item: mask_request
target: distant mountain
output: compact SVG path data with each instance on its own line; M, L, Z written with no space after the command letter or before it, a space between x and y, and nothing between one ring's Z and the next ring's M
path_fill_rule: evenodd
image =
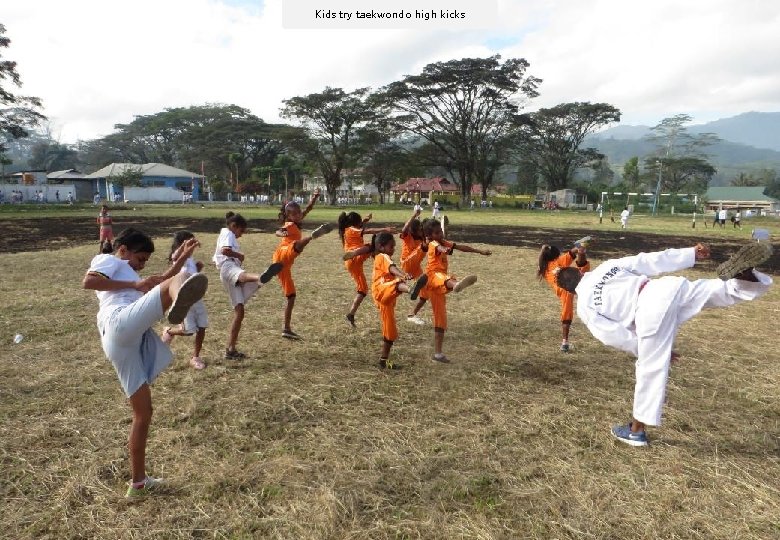
M712 164L717 168L718 172L713 179L712 185L728 185L732 179L740 173L770 169L780 170L780 113L761 113L751 112L703 124L687 126L690 133L715 133L722 141L705 149ZM607 156L614 170L620 173L625 162L632 157L639 156L641 160L654 152L655 146L644 138L651 133L650 126L616 126L586 138L583 146L595 148Z
M723 140L764 149L769 149L780 151L780 112L748 112L733 117L721 119L703 124L699 124L687 126L690 133L714 133ZM604 139L615 139L638 140L651 133L650 126L641 126L619 125L595 134L593 138Z
M714 133L724 140L740 143L758 148L766 148L780 151L780 112L769 113L761 112L748 112L730 118L722 119L700 125L689 126L690 133L700 133L709 132Z

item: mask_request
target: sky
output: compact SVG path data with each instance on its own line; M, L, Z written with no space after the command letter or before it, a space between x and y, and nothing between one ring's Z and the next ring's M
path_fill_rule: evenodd
M12 44L0 52L3 58L15 61L24 86L15 93L41 97L53 137L67 143L108 135L117 123L129 123L135 115L152 114L167 108L214 103L234 104L245 107L267 122L278 122L283 99L322 91L327 86L351 89L367 86L376 88L420 71L427 63L499 54L504 58L523 57L531 64L528 73L541 79L540 96L527 103L527 111L571 101L607 102L622 110L622 125L655 125L665 117L685 112L701 123L750 111L780 112L780 13L774 0L473 0L474 5L494 1L498 13L491 26L481 29L291 29L282 27L283 2L322 2L322 8L337 8L342 0L71 0L4 0L0 19ZM447 8L447 0L417 0L433 7ZM393 5L389 0L373 0L364 6Z

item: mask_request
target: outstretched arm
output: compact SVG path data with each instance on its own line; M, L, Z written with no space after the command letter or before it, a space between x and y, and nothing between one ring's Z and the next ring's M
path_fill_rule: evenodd
M309 202L305 209L302 212L302 218L306 216L313 208L320 194L318 187L313 192Z
M703 244L698 244L694 247L679 249L668 249L663 251L640 254L615 260L616 265L636 273L653 276L668 272L676 271L692 267L696 261L709 257L709 247Z
M465 252L476 253L487 256L489 256L493 253L489 250L482 250L471 246L460 244L453 244L452 249L461 251Z

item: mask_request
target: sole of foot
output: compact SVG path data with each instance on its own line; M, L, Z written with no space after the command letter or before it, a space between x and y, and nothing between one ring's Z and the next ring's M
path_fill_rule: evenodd
M716 274L722 279L730 279L735 277L746 270L750 269L761 264L770 258L773 252L772 244L768 243L751 243L743 246L726 261L717 267Z
M260 283L265 284L269 282L273 277L280 273L283 268L283 264L278 262L270 265L260 276Z
M192 305L204 296L208 286L208 278L203 274L198 273L191 276L182 284L174 301L167 315L167 319L170 324L178 324L182 323Z
M459 281L457 283L453 289L453 291L457 293L472 285L476 283L478 278L474 275L470 275L465 277Z

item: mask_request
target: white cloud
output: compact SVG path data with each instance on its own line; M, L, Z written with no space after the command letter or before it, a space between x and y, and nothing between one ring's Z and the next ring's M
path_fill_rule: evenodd
M133 4L95 1L5 0L2 20L13 43L3 56L18 61L25 94L39 96L65 141L108 134L116 123L131 121L134 114L151 114L168 107L216 102L241 104L268 121L277 121L281 100L335 86L350 89L363 86L377 87L419 70L428 62L501 53L504 57L523 56L532 64L529 73L544 79L535 107L577 100L604 101L620 107L625 123L654 123L668 115L684 111L703 121L750 110L780 110L780 76L775 68L780 58L780 17L771 2L719 0L649 1L499 0L500 19L492 31L352 30L287 30L282 28L282 0L247 2L208 0L137 0Z

